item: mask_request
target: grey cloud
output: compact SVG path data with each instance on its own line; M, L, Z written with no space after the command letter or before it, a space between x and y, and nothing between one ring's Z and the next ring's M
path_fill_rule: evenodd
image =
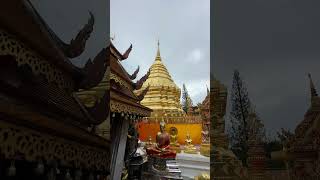
M68 44L72 38L74 38L81 29L87 22L89 17L89 11L91 11L95 18L95 22L94 29L86 45L86 49L83 54L76 58L71 61L77 65L82 66L89 58L93 59L98 53L101 49L107 47L107 42L109 35L109 30L107 26L108 19L107 8L107 1L97 1L75 0L57 0L53 1L45 0L33 0L32 3L42 17L54 32L63 40Z
M293 129L298 123L302 121L304 113L309 106L309 86L307 76L308 71L312 74L316 86L320 89L320 72L317 70L320 66L320 34L319 13L320 2L308 0L303 1L293 0L248 0L242 1L232 0L218 1L216 5L214 32L214 52L213 63L211 67L214 75L228 86L230 91L232 84L232 74L234 69L238 69L245 80L247 84L250 98L257 108L257 111L265 122L267 129L273 133L282 127Z
M123 53L129 46L131 42L133 45L133 49L128 59L122 63L130 73L140 64L140 72L138 78L142 76L146 72L153 62L156 54L158 37L160 40L160 48L163 61L175 82L181 87L183 83L190 84L194 81L205 79L209 80L209 74L210 68L209 64L210 52L210 35L209 22L210 18L209 7L210 0L192 1L194 0L177 0L171 1L155 0L151 1L147 0L128 1L122 0L111 0L111 35L115 34L115 38L114 43L119 50ZM195 49L200 49L204 55L199 63L195 64L186 61L187 55ZM199 95L192 97L194 102L198 102L203 100L206 93L206 84L203 84L203 92ZM198 91L201 90L202 87L198 87Z

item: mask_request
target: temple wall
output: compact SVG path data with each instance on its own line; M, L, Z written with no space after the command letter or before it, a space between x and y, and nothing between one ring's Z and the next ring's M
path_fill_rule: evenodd
M169 129L172 127L176 127L178 130L178 142L183 145L184 143L185 145L185 140L188 130L190 134L193 141L193 144L201 144L201 138L202 124L182 124L178 123L180 124L166 124L166 130L169 134ZM152 141L155 142L155 139L157 134L160 130L159 123L145 123L141 122L139 125L139 136L140 140L144 141L148 141L149 134L152 138Z

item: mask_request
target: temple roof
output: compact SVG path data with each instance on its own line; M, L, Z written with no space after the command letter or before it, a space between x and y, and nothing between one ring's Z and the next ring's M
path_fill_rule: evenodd
M82 122L86 125L91 124L97 124L100 122L96 118L97 113L90 113L91 110L95 112L100 108L105 110L99 115L104 115L108 114L105 101L93 107L95 109L88 109L81 104L72 94L80 88L88 89L97 85L101 80L108 65L107 56L108 52L104 47L91 62L89 58L84 68L78 68L71 63L70 59L78 56L84 51L86 42L92 32L94 24L94 19L93 14L89 13L90 17L88 22L78 33L75 38L71 40L70 44L64 43L49 27L35 9L29 0L14 0L4 2L0 7L0 22L1 26L0 31L0 43L1 49L0 53L2 65L1 66L2 76L6 75L17 80L24 79L17 85L13 86L9 82L7 76L1 79L5 85L13 89L9 93L11 94L16 93L28 97L34 102L48 105L52 108L69 115L78 121Z
M104 91L110 90L111 103L111 112L134 114L142 116L148 116L151 111L150 109L141 105L139 97L132 92L135 90L134 84L130 78L128 73L121 64L121 60L127 59L128 55L128 50L122 55L115 47L111 42L109 48L110 50L110 68L107 69L101 82L96 86L90 89L86 90L81 90L77 95L86 106L91 107L97 101L102 97ZM129 47L130 51L131 51L132 46Z
M221 117L225 115L226 106L227 94L227 90L226 86L216 79L211 79L210 84L210 105L212 110L211 113L215 113Z
M212 90L216 88L217 88L221 91L226 92L227 91L227 87L218 80L214 78L213 78L210 83L211 83L211 85L210 89L212 89Z
M12 32L19 38L23 39L33 49L37 49L40 54L45 57L54 64L62 68L66 71L74 74L77 69L71 62L67 61L67 57L57 45L57 43L52 35L52 30L50 30L41 17L37 12L30 1L24 0L13 0L11 1L7 1L2 4L0 8L0 22L5 30Z
M29 0L14 0L3 2L0 8L0 21L1 25L0 32L2 36L5 36L9 38L2 38L0 44L4 47L2 44L8 43L10 41L16 41L10 45L8 44L8 48L17 50L8 53L17 57L22 55L26 51L33 51L31 58L38 58L43 59L44 63L58 71L56 74L61 74L66 78L71 79L71 91L76 91L81 88L86 89L90 88L98 84L101 80L106 69L105 57L107 52L104 47L102 49L92 62L88 59L85 68L79 68L71 63L71 59L81 55L84 50L87 41L93 31L94 25L94 18L93 13L89 12L90 17L88 21L78 33L75 38L72 39L69 44L62 41L46 23L33 6ZM48 76L46 75L48 80L52 82L52 75ZM45 74L49 71L47 70L40 73ZM26 49L22 53L22 49ZM30 61L29 64L33 62Z
M317 94L315 86L313 82L310 74L308 74L310 86L311 104L304 116L304 118L297 126L295 130L294 138L291 139L291 144L293 148L296 148L303 147L299 145L301 145L312 144L317 138L316 139L317 133L319 136L320 120L320 98Z
M55 144L61 144L63 151L55 151L58 156L54 155L43 157L41 148L35 148L32 153L27 153L26 148L22 147L17 143L10 147L22 155L33 154L34 157L18 157L30 161L36 161L40 156L44 161L55 159L66 164L72 164L74 160L61 155L70 151L67 147L76 143L82 146L73 146L79 149L79 153L87 148L91 150L85 152L88 156L76 160L82 164L81 159L85 159L91 167L87 166L88 169L96 169L102 171L109 171L110 157L102 154L109 154L110 141L95 134L93 127L104 121L109 114L109 91L102 91L102 100L89 107L79 101L75 94L80 88L89 89L97 85L101 80L109 64L107 48L103 48L93 60L88 60L84 68L78 68L71 63L70 59L79 56L84 50L86 42L93 28L94 21L93 14L87 23L80 31L75 39L71 40L70 44L63 43L46 24L34 8L29 0L14 0L3 2L0 7L0 76L0 111L1 117L6 117L9 125L22 131L31 133L33 137L38 136L44 142L49 140ZM37 142L28 145L33 148ZM99 155L95 159L92 155ZM102 164L99 168L97 164ZM45 145L52 149L49 145Z

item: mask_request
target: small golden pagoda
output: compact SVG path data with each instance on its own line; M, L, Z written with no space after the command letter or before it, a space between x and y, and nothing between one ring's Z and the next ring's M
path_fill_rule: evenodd
M141 89L136 93L139 93L148 87L149 89L143 100L141 102L142 105L147 107L153 110L150 117L164 117L162 116L171 117L175 117L184 115L180 102L180 98L181 92L180 88L175 84L170 75L166 67L163 63L160 55L159 40L158 43L158 47L156 57L154 62L149 70L150 74L147 80L143 84Z

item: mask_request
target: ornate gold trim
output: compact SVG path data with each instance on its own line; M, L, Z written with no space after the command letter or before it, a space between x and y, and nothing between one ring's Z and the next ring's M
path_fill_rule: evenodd
M10 55L15 57L15 61L17 62L18 66L24 65L28 65L32 70L33 74L43 74L49 82L53 81L57 83L60 88L72 89L74 85L72 81L65 76L63 72L52 65L48 62L42 57L38 54L29 48L23 43L19 41L16 37L8 33L2 29L0 29L0 55Z
M113 73L110 73L110 81L112 79L116 81L114 82L116 82L130 90L132 90L132 86L128 83L125 81L120 77Z
M148 116L150 115L150 111L148 111L148 110L133 106L134 105L130 105L122 103L112 100L111 99L111 104L110 109L111 107L111 112L125 113L128 114L135 114L143 116Z
M74 167L80 167L89 169L93 170L104 171L109 171L110 161L110 153L109 149L102 149L74 142L35 131L27 128L20 127L4 122L0 120L0 151L5 158L9 159L13 159L17 153L22 154L27 161L37 161L42 158L47 161L52 160L60 160L67 163L67 165Z
M202 124L203 122L203 120L199 117L191 117L185 116L187 117L182 116L172 117L158 116L160 117L145 117L142 119L146 122L151 123L158 123L163 120L167 123L170 124Z

